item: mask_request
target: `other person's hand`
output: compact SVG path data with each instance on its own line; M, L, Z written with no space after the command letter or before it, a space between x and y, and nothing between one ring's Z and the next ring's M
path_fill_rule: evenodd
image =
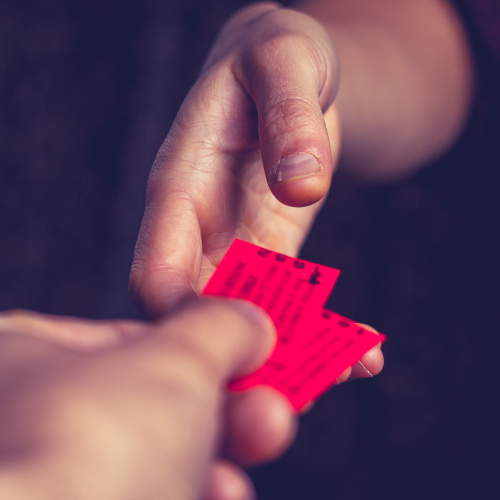
M225 385L230 378L253 371L264 361L274 343L274 328L266 315L253 305L237 301L197 299L184 304L168 317L153 324L128 321L94 321L48 316L25 312L0 313L0 499L52 500L56 498L106 500L175 498L179 500L203 498L232 498L221 494L221 486L250 495L252 487L243 472L234 465L215 459L224 434Z
M242 10L229 20L221 31L197 81L186 98L165 141L159 150L149 178L146 208L132 267L130 283L131 294L137 306L147 317L156 317L185 296L202 290L234 238L238 237L289 255L296 255L328 190L339 149L339 134L336 111L332 105L338 81L336 57L328 34L317 21L299 12L280 8L273 3L260 3Z
M213 299L194 299L179 307L168 316L153 324L125 320L98 321L44 315L25 311L0 312L0 498L51 500L56 498L121 500L125 498L201 498L216 500L238 500L252 498L253 488L243 469L226 458L231 457L240 463L249 464L272 458L286 449L293 439L296 417L284 397L263 386L241 394L228 394L225 389L226 380L254 371L266 358L273 346L273 328L265 314L251 304ZM340 379L367 375L365 368L376 374L381 368L380 349L373 349L362 360L363 364L345 372Z

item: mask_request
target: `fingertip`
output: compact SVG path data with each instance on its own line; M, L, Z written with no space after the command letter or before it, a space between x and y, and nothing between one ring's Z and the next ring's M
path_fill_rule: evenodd
M379 374L382 370L384 366L384 356L380 345L377 345L365 354L360 360L373 376Z
M274 325L265 312L258 307L245 301L220 297L201 297L194 296L177 305L168 315L161 318L157 323L163 333L153 341L161 344L167 342L169 346L173 346L188 357L203 366L215 379L217 383L225 386L228 381L250 374L262 366L271 353L276 341Z
M362 357L352 368L352 373L349 379L353 380L357 378L369 378L379 374L382 370L384 365L384 357L380 346L378 345L366 352Z
M318 118L317 133L311 135L307 134L303 137L295 137L285 148L273 149L272 145L268 145L268 149L263 148L263 156L268 183L271 190L276 198L285 205L296 207L302 207L311 205L323 199L329 190L332 177L336 169L340 152L341 135L339 118L336 107L333 103L321 118Z
M277 164L275 175L275 182L278 183L296 180L321 174L323 169L319 160L316 156L308 152L299 152L283 159Z
M313 409L316 404L316 400L311 400L300 410L300 414L303 415L307 414L308 413Z
M274 349L277 338L275 325L267 313L260 307L248 301L240 299L227 299L219 297L216 299L207 299L219 305L221 304L225 307L230 307L233 311L236 310L238 314L243 316L252 323L250 336L247 335L247 347L245 350L247 360L237 365L231 374L231 378L237 378L251 373L260 367L270 355ZM204 302L207 298L203 298Z
M332 149L323 114L318 101L308 95L301 95L299 91L293 98L286 98L273 105L270 110L258 109L263 118L263 123L259 128L262 159L269 187L277 199L288 206L301 207L310 205L322 199L328 191L333 173L333 164Z
M341 373L337 379L337 384L340 384L345 382L350 379L351 379L352 375L353 367L349 367Z
M204 500L254 500L256 497L253 485L247 474L239 467L230 461L224 460L218 460L213 463L209 472L206 488L203 496Z
M231 393L227 411L227 426L228 432L225 449L228 456L244 466L249 466L271 461L279 457L291 444L295 438L298 428L297 415L286 398L280 393L269 387L261 386L242 393Z
M271 338L272 344L269 349L270 350L274 347L276 332L275 326L272 320L265 310L254 303L241 299L233 299L226 302L231 306L235 308L244 315L259 328L268 333Z
M276 174L274 179L269 180L270 188L276 198L282 203L289 206L298 207L303 207L311 205L322 200L329 190L331 179L331 173L323 168L316 173L286 178L280 177ZM277 172L284 167L278 166Z

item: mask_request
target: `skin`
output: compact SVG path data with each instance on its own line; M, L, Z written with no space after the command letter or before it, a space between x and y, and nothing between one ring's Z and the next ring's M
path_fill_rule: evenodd
M127 498L188 500L193 499L253 499L253 487L245 473L233 463L216 457L224 446L237 446L231 452L245 462L269 446L263 442L223 443L234 425L259 425L259 415L246 412L259 397L259 388L229 405L231 397L224 389L228 380L252 372L262 364L274 346L275 332L272 322L260 308L243 301L192 298L180 304L166 316L153 323L120 320L96 321L18 311L0 314L0 498L48 500L67 498L78 500L122 500ZM229 407L233 413L232 419L223 418ZM287 406L281 418L291 414ZM273 442L277 435L271 434L266 437ZM277 425L283 427L276 412Z
M130 295L146 317L157 318L184 297L201 292L235 236L288 255L296 255L308 233L337 168L354 177L375 182L391 180L408 175L443 152L456 140L467 118L473 90L472 63L464 31L451 5L441 0L380 0L315 0L298 3L295 10L282 9L277 3L257 3L235 14L222 29L209 54L199 78L187 96L168 135L158 153L149 178L146 207L130 275ZM244 465L263 462L279 455L288 446L296 430L295 419L286 417L287 411L278 395L263 391L259 394L246 394L228 404L229 456ZM294 174L283 180L279 173L288 158L305 153L315 157L319 167L315 174ZM383 357L379 348L372 352L374 374L382 369ZM259 426L247 426L236 415L253 414ZM355 367L352 376L368 375L359 365ZM268 447L251 447L253 442L268 442ZM230 472L220 476L220 481L229 481ZM244 412L232 408L242 404Z
M297 6L322 20L322 25L311 16L263 2L237 12L223 27L196 82L186 98L154 162L148 185L146 208L130 275L130 294L145 315L156 318L184 295L201 291L235 236L290 255L297 254L321 205L338 163L347 173L378 181L404 175L444 152L457 137L466 120L472 93L472 65L463 30L449 4L441 1L382 0L378 2L341 0L305 2ZM317 175L297 176L278 183L275 172L283 160L306 151L318 159L321 169Z
M265 313L248 303L207 299L192 299L182 304L168 316L153 324L128 321L93 322L74 318L57 318L22 312L14 312L0 315L0 498L53 500L57 498L119 500L130 498L152 499L165 498L182 500L200 498L209 481L212 466L215 476L225 473L225 464L213 464L212 457L219 444L223 423L221 416L226 397L222 389L230 378L253 371L263 362L274 344L274 327ZM77 336L91 338L82 343ZM78 332L74 339L67 332Z

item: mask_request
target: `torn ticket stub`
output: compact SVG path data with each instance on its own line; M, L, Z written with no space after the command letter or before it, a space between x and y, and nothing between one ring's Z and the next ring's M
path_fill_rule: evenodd
M369 350L386 339L384 335L374 333L361 327L350 320L323 308L340 274L339 270L291 257L236 239L231 246L204 290L203 295L245 299L258 305L266 311L274 322L277 332L277 342L273 352L265 364L255 372L229 383L228 388L235 391L243 391L258 385L268 385L283 393L289 400L295 410L299 411L308 403L315 400L336 383L341 373L354 364Z

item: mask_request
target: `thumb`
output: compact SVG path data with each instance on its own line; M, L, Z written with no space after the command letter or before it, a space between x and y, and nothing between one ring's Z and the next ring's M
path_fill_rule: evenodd
M275 11L270 13L265 32L256 31L242 61L242 80L257 109L259 130L259 138L263 164L270 189L278 200L289 206L305 206L319 201L328 191L339 148L339 132L335 108L331 105L336 91L338 78L338 66L332 44L321 26L311 18L293 11ZM332 126L327 130L323 113L329 108L330 122Z
M216 386L234 378L251 373L261 366L270 354L275 344L275 330L273 322L261 308L249 302L242 300L214 298L193 298L185 301L159 322L159 335L153 335L141 343L147 351L175 353L178 359L190 360L203 367L203 371ZM185 366L192 366L192 362L185 362Z

